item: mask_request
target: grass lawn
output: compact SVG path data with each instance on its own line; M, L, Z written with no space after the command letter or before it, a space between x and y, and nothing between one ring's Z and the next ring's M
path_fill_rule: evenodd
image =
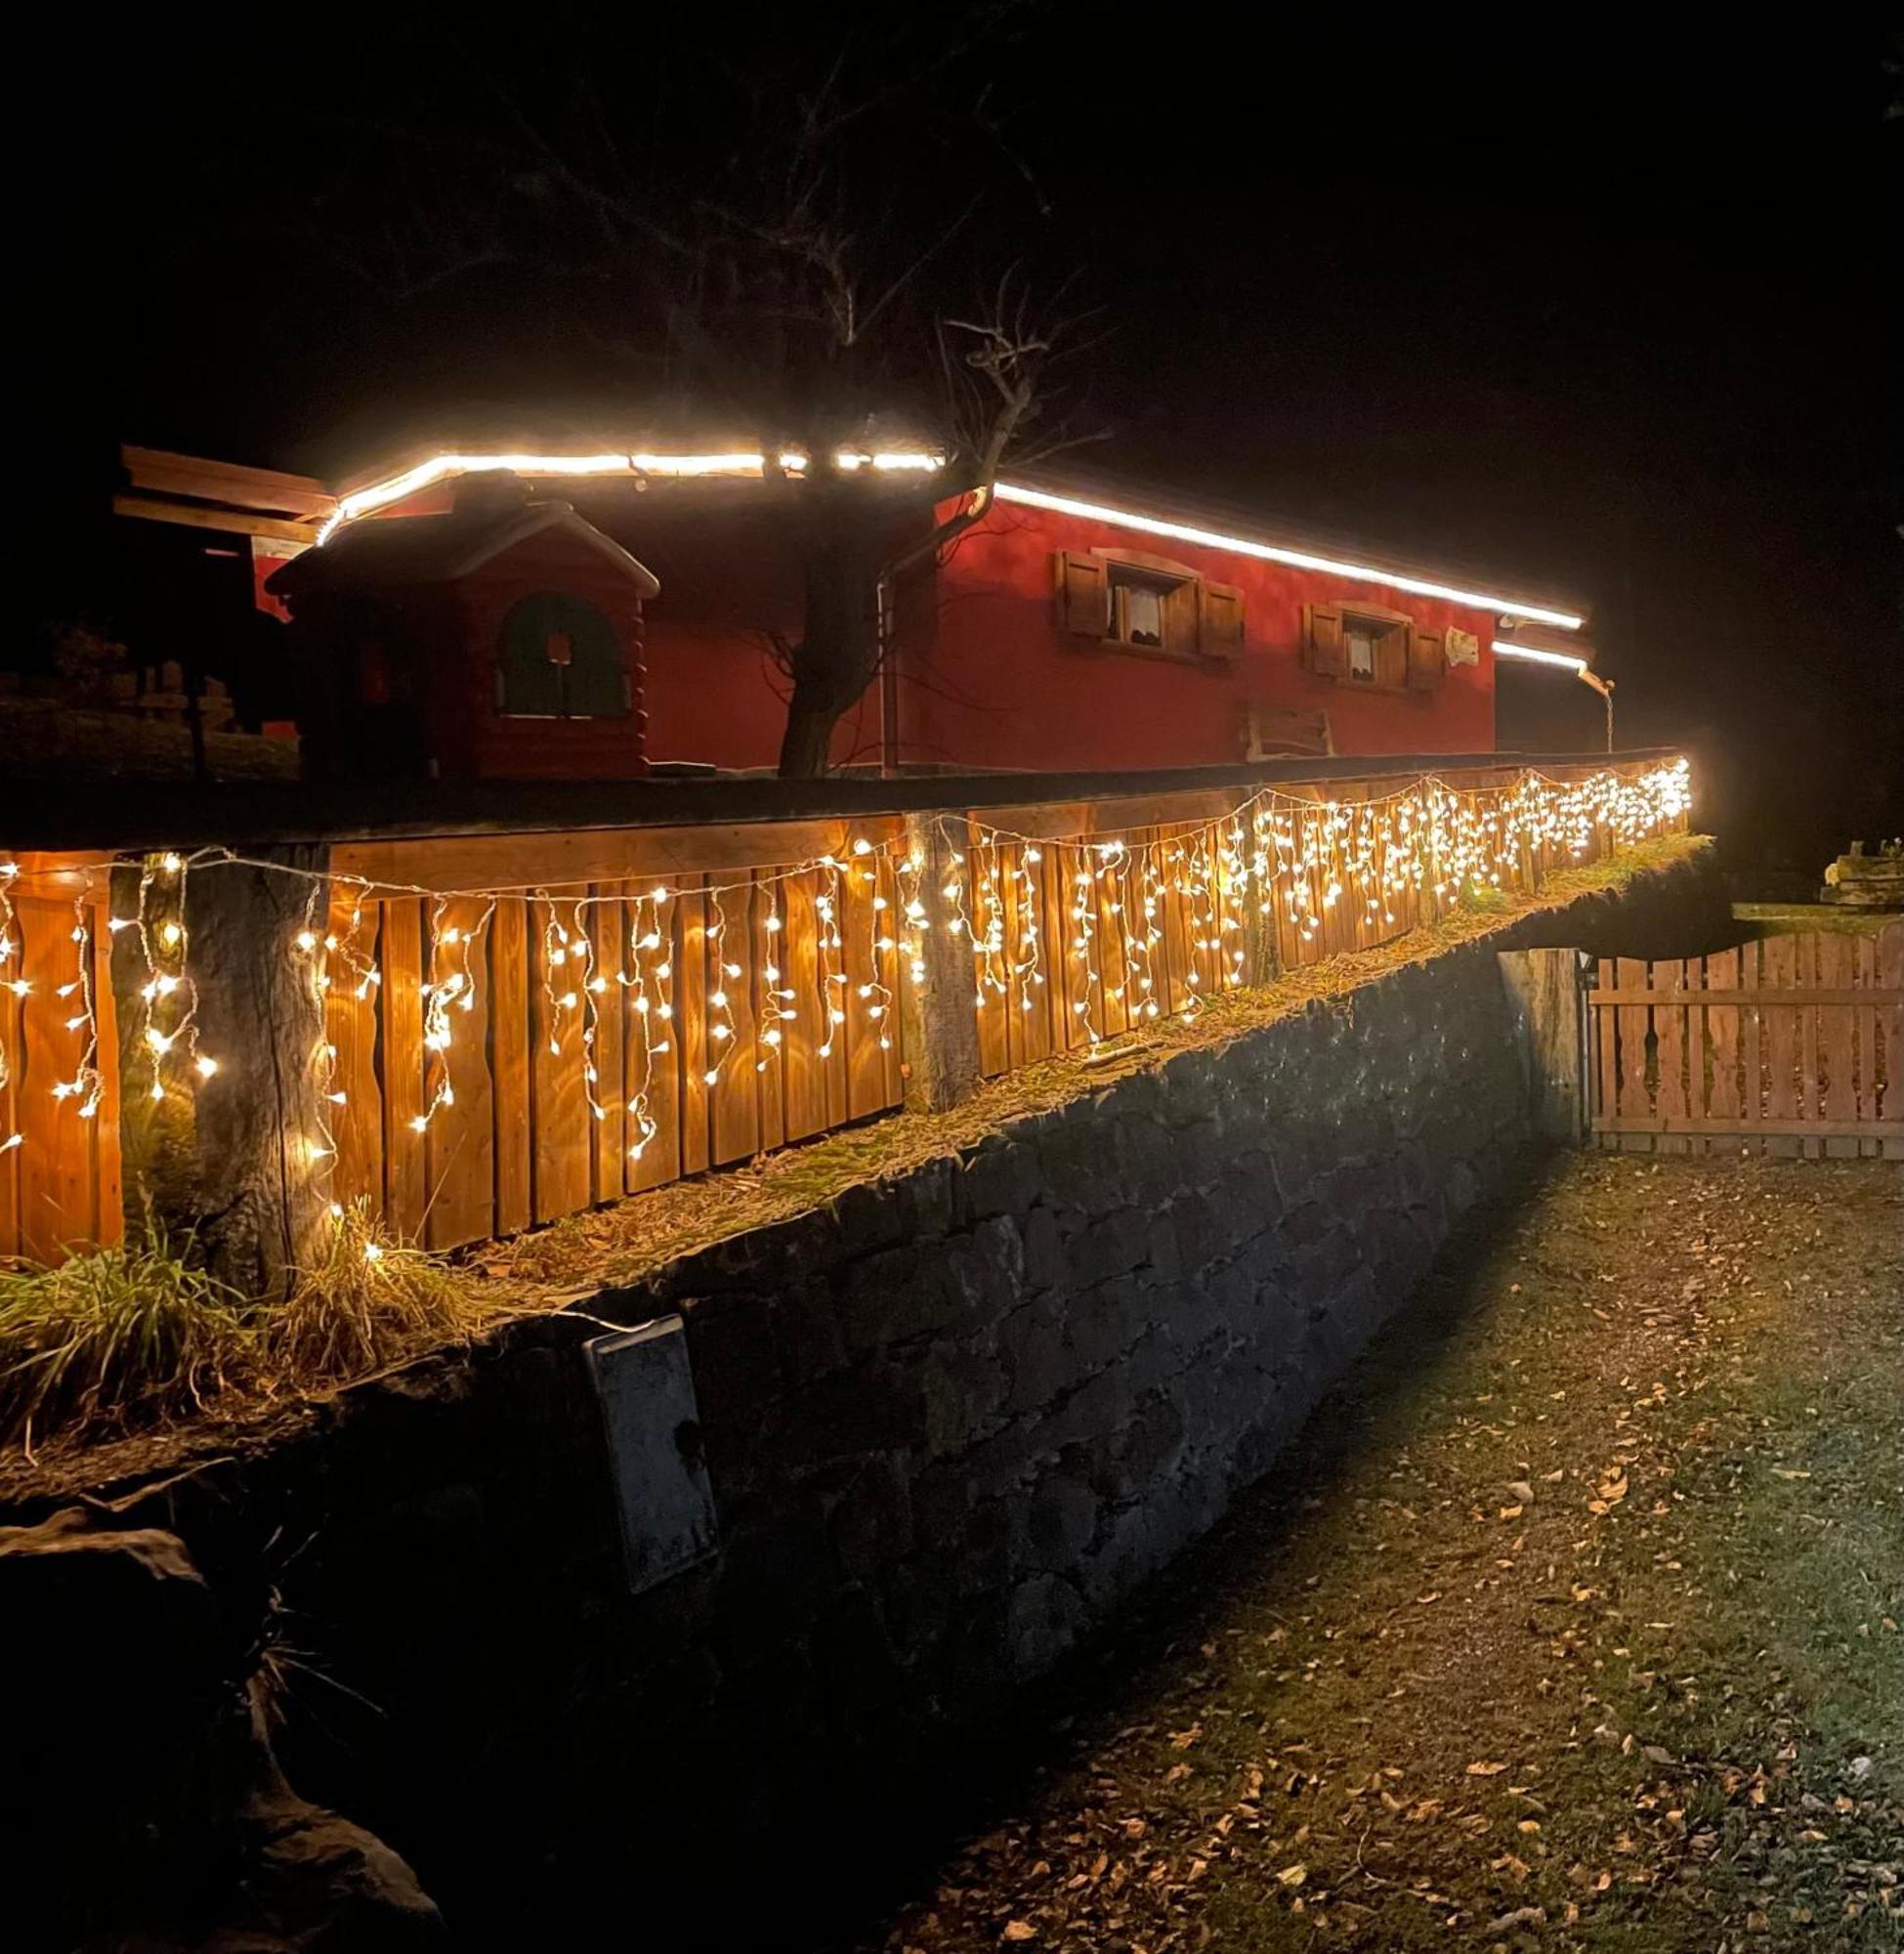
M1904 1176L1883 1162L1764 1163L1584 1155L1567 1158L1485 1251L1446 1271L1321 1413L1285 1465L1060 1679L1060 1714L981 1836L916 1883L916 1896L867 1945L899 1950L1383 1949L1881 1950L1904 1945Z

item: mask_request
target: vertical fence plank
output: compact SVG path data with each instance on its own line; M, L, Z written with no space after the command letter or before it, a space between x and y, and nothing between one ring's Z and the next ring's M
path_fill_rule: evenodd
M1695 999L1689 1002L1684 1012L1686 1099L1688 1116L1695 1121L1703 1121L1707 1116L1709 1092L1706 1009ZM1690 958L1683 963L1684 982L1688 990L1695 993L1704 988L1704 959ZM1710 1138L1701 1136L1692 1139L1690 1151L1704 1156L1713 1150Z
M383 904L381 984L375 987L382 1028L379 1051L385 1169L385 1216L392 1230L407 1241L423 1232L426 1199L424 1139L416 1125L424 1109L423 1022L423 936L421 900L408 896L388 898Z
M785 1002L778 994L785 985L781 963L784 934L783 885L773 872L761 874L754 891L749 964L750 1005L755 1025L758 1049L754 1060L760 1147L764 1151L783 1145L786 1136L784 1103L785 1028L778 1017Z
M1816 1004L1807 1004L1798 1012L1799 1057L1795 1089L1798 1120L1808 1123L1821 1118L1822 1048L1823 1012ZM1815 936L1802 933L1790 939L1794 947L1797 985L1802 989L1817 985L1821 944ZM1807 1158L1819 1158L1824 1150L1819 1138L1806 1136L1802 1150Z
M1798 1042L1797 1020L1799 1014L1795 1009L1765 1006L1762 1013L1768 1021L1765 1027L1767 1069L1766 1120L1789 1125L1798 1117L1799 1096L1798 1087ZM1790 990L1798 981L1797 938L1774 937L1760 946L1762 981L1764 988ZM1792 1157L1802 1151L1800 1138L1788 1134L1767 1134L1767 1150L1775 1156Z
M1002 839L985 841L977 830L964 870L981 1076L994 1077L1012 1066L1011 988L1006 974L1010 967L1011 945L1005 922L1005 881L1021 844Z
M329 1100L320 1107L332 1140L331 1199L343 1206L362 1203L371 1215L381 1218L384 1211L383 1108L377 1057L380 999L368 974L381 966L383 904L349 883L333 882L328 909L328 941L324 962L325 1033L331 1051L328 1072Z
M1596 1083L1596 1106L1603 1115L1616 1118L1619 1111L1618 1045L1616 1026L1612 1008L1601 1006L1590 1009L1592 1047L1590 1060ZM1601 993L1613 990L1616 984L1615 968L1611 959L1601 958L1596 961L1594 977L1595 989ZM1600 1136L1604 1148L1618 1148L1618 1135L1607 1131Z
M532 1120L529 934L530 903L525 898L509 894L499 899L488 932L489 1007L487 1014L494 1141L497 1232L507 1235L526 1229L533 1218L532 1176Z
M716 884L708 890L705 978L708 1024L707 1067L718 1074L709 1091L710 1164L717 1166L752 1157L759 1149L758 1091L750 964L752 950L751 879L737 882L731 874L709 879Z
M1878 1046L1883 1074L1881 1118L1887 1122L1904 1119L1904 1007L1894 1002L1880 1007ZM1904 990L1904 923L1891 923L1883 930L1878 945L1879 981L1885 990ZM1883 1146L1887 1157L1904 1159L1904 1140L1885 1139Z
M1654 1110L1648 1060L1649 1007L1642 1005L1621 1005L1616 1010L1619 1050L1619 1114L1623 1120L1642 1122L1652 1119ZM1642 961L1621 957L1615 963L1618 986L1624 993L1646 989L1647 965ZM1645 1134L1630 1132L1622 1134L1623 1150L1647 1151L1651 1144Z
M427 1105L445 1081L452 1098L435 1111L424 1136L427 1177L425 1242L432 1249L445 1249L488 1238L497 1232L495 1190L495 1121L488 1044L489 987L487 983L487 904L474 897L445 901L433 919L427 982L433 987L429 1003L441 1003L441 1020L450 1041L446 1048L428 1054Z
M1739 1007L1735 1004L1706 1006L1704 1011L1706 1034L1711 1051L1711 1088L1706 1104L1709 1116L1714 1119L1738 1119L1741 1109L1739 1079ZM1705 960L1706 989L1718 991L1735 990L1739 987L1739 953L1735 950L1715 954Z
M1855 1122L1858 1113L1855 1075L1855 1005L1830 1004L1819 1009L1819 1055L1822 1115L1830 1122ZM1854 982L1857 964L1856 948L1851 939L1835 934L1821 934L1816 945L1818 983L1825 989L1849 989ZM1859 1149L1856 1135L1830 1135L1823 1150L1830 1157L1855 1157Z
M18 972L20 949L16 928L9 955L0 971L0 1144L21 1134L24 1117L22 1098L22 1001L11 988ZM21 1253L20 1171L23 1135L20 1144L8 1144L0 1155L0 1259Z
M905 1083L902 1046L905 1018L898 923L902 913L895 860L890 850L882 850L875 859L874 905L871 932L875 977L881 993L877 1041L880 1049L881 1108L895 1107L903 1103ZM773 1144L766 1137L766 1112L762 1110L762 1145Z
M674 1024L681 1054L681 1172L688 1175L704 1171L710 1164L709 1107L707 1074L714 1067L707 1041L706 1006L707 910L700 875L676 877L677 894L672 905L674 923Z
M55 1086L75 1077L84 1047L84 1028L67 1029L76 994L58 995L77 975L73 911L66 901L16 894L19 979L29 987L22 1001L19 1094L23 1143L18 1150L21 1250L28 1260L51 1264L62 1260L70 1247L92 1240L96 1212L89 1128L97 1120L80 1120L78 1095L55 1097ZM102 1048L101 1064L111 1064L111 1055Z
M675 902L651 892L629 904L629 974L638 980L630 998L630 1020L624 1043L623 1079L628 1147L640 1149L628 1155L624 1183L630 1193L670 1182L682 1174L682 1044L680 1020L675 1009ZM653 1128L644 1140L645 1123Z
M1861 1122L1875 1122L1879 1117L1879 1096L1877 1071L1880 1026L1878 1006L1868 1001L1855 1006L1853 1017L1853 1061L1857 1116ZM1858 938L1855 945L1856 986L1868 992L1879 985L1879 944L1869 935ZM1881 1143L1874 1138L1861 1142L1862 1151L1873 1155L1881 1151Z
M1741 1120L1756 1150L1762 1150L1762 1136L1752 1131L1764 1120L1763 1040L1760 1010L1756 1003L1741 1008L1745 1047L1741 1084ZM1757 943L1749 943L1738 952L1741 990L1756 990L1761 983L1762 969Z
M534 1220L545 1223L588 1206L590 1191L589 1118L582 1068L581 1016L576 969L570 951L576 923L574 898L536 897L529 905L530 1018L531 1196Z
M1685 1082L1685 1022L1689 1008L1681 1002L1664 1000L1651 1007L1657 1062L1656 1112L1664 1126L1687 1117L1687 1097ZM1652 989L1666 993L1684 984L1686 965L1681 960L1671 959L1648 964ZM1656 1152L1682 1154L1692 1151L1687 1135L1663 1133L1655 1142Z
M854 1120L881 1111L888 1103L885 1087L885 1056L879 1044L886 1016L870 1017L870 1008L879 1002L879 969L874 944L879 916L872 903L877 892L876 870L871 856L851 858L841 876L843 954L847 982L842 988L846 1012L848 1113ZM987 987L988 1011L995 1020L997 1045L1001 1055L1004 1047L1002 999ZM986 926L974 918L981 931Z
M784 920L782 962L785 987L795 994L784 1006L794 1015L783 1025L784 1055L784 1114L788 1140L802 1139L823 1130L827 1124L825 1063L818 1055L827 1028L819 945L820 921L816 906L818 871L805 871L787 878L783 885Z
M594 1001L591 1128L591 1195L596 1204L617 1199L624 1193L627 1134L624 1051L627 938L622 883L616 881L595 884L586 918L591 956L590 995Z

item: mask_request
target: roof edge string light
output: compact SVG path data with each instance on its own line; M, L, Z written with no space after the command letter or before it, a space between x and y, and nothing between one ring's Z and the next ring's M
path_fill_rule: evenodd
M1414 594L1470 606L1510 616L1569 630L1580 629L1586 621L1581 616L1513 598L1470 590L1425 578L1205 529L1200 527L1000 481L995 486L996 499L1133 530L1152 535L1317 572L1351 580L1375 583Z
M496 471L571 480L611 478L645 479L765 478L770 471L766 452L738 450L698 453L636 452L559 455L525 452L441 453L394 475L340 496L317 536L321 545L341 527L393 506L442 483L467 474ZM869 469L878 474L932 473L943 467L945 457L922 450L874 450L838 448L832 463L841 474ZM807 454L788 449L773 456L774 472L800 477L811 467Z

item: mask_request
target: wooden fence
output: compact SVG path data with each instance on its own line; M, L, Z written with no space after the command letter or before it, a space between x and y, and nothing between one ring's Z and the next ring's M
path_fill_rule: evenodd
M1277 972L1400 937L1448 907L1684 825L1685 770L1652 760L1572 767L1552 778L1498 766L1429 777L1388 777L823 819L339 840L304 881L303 926L286 950L315 992L311 1043L272 1062L314 1069L317 1127L297 1141L330 1201L364 1203L398 1234L440 1250L496 1237L860 1121L901 1105L914 1080L927 966L969 988L978 1073L991 1075L1118 1039ZM202 1050L195 989L207 933L219 927L218 877L244 868L218 848L121 861L21 856L7 880L25 989L0 993L0 1043L13 1065L0 1106L0 1253L51 1259L63 1246L118 1237L120 1044L127 1104L184 1103L242 1055ZM103 1057L86 1090L57 1095L92 1040ZM92 973L86 998L64 988L82 966Z
M108 877L95 860L42 853L0 858L0 1254L57 1261L71 1243L114 1244L122 1238L117 1036L106 923Z
M1680 1153L1748 1147L1774 1155L1904 1157L1904 1054L1900 1047L1900 1010L1904 1005L1904 922L1868 936L1821 933L1779 936L1702 958L1652 962L1602 959L1591 995L1593 1127L1605 1147Z

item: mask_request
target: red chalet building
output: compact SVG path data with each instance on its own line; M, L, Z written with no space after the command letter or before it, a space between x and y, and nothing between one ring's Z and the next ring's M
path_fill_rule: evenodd
M1001 481L974 526L881 592L888 653L881 675L836 728L832 762L890 771L1129 769L1226 763L1277 754L1481 752L1494 747L1497 660L1507 657L1548 663L1596 687L1580 607L1562 598L1450 564L1421 563L1150 489L1043 477ZM361 531L452 515L459 479L511 473L645 573L639 657L614 710L628 737L565 729L550 742L587 746L595 775L688 763L739 771L772 768L784 725L786 683L775 651L800 632L802 573L784 499L802 493L799 458L744 454L442 455L334 490L306 479L128 448L121 511L250 534L260 607L278 611L277 594L327 579L280 573L305 548L361 554ZM894 521L896 548L925 516L916 483ZM855 465L922 471L927 457L861 455ZM461 658L457 685L474 701L491 690ZM529 773L563 771L531 757Z

